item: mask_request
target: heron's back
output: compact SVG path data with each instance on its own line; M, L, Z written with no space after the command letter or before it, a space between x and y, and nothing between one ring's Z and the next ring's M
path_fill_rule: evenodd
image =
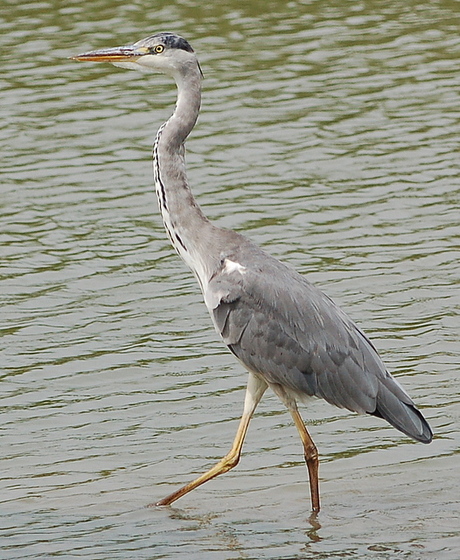
M388 373L372 343L350 318L328 297L295 271L264 252L246 239L244 246L239 244L238 249L228 252L222 260L222 267L209 282L207 298L214 322L224 341L243 364L251 371L261 376L272 386L278 384L300 399L310 396L320 397L332 404L360 413L367 413L383 418L399 430L418 441L429 443L432 438L431 429L410 398L397 381Z

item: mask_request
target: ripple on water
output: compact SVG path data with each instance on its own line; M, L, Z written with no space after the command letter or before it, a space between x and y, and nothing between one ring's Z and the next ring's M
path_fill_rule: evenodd
M97 2L91 14L75 3L60 7L46 3L16 5L0 22L4 83L2 152L0 289L2 296L2 491L0 523L4 553L11 559L89 556L93 559L135 558L278 558L429 559L457 560L459 543L456 453L458 449L458 211L458 36L453 3L388 2L384 7L322 2L258 3L215 5L170 4L146 11L142 6ZM156 212L149 157L155 127L169 115L175 95L168 79L73 63L65 58L82 49L121 43L161 28L177 30L192 40L205 72L203 112L188 145L189 180L207 213L221 225L247 232L253 239L306 274L342 305L373 339L389 365L427 415L437 435L430 447L413 443L376 419L358 417L316 401L302 409L320 451L323 508L317 526L309 524L306 473L295 431L277 398L268 394L253 421L240 466L167 509L144 507L204 470L229 449L241 410L246 375L217 341L194 280L171 251Z

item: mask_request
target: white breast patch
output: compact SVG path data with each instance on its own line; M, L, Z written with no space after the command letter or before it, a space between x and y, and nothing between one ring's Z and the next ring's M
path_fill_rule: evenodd
M224 260L224 264L223 273L229 274L233 272L238 272L243 275L246 271L246 267L237 262L235 262L227 258Z

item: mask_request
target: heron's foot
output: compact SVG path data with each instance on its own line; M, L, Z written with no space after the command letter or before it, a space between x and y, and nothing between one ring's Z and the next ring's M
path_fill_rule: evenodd
M318 530L322 527L318 520L318 512L312 512L308 519L308 522L311 526L311 528L306 531L306 534L311 541L314 542L318 542L322 539L317 533Z

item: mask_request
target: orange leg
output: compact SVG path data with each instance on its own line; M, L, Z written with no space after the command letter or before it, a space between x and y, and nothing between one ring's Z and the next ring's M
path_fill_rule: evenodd
M294 407L290 406L289 409L298 431L304 448L304 455L309 475L310 492L311 498L312 511L316 513L320 511L319 482L319 458L317 449L309 433L306 428L304 423L296 406Z
M228 454L219 461L216 465L194 480L156 503L157 506L169 505L178 499L204 483L219 475L228 471L237 465L241 456L241 452L245 437L251 418L268 385L262 380L250 373L247 387L243 414L231 449Z

